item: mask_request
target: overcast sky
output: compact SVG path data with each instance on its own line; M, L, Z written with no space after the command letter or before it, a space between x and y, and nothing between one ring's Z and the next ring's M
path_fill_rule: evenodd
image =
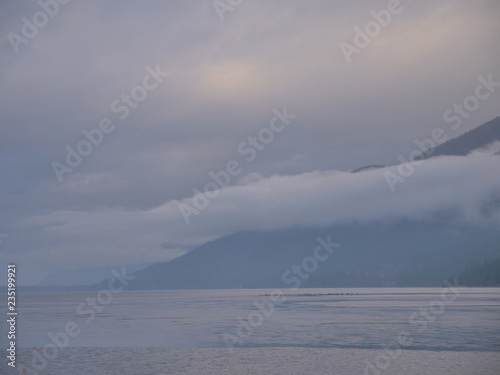
M443 113L475 92L480 76L500 81L500 51L498 47L500 4L497 0L460 1L454 0L402 1L392 19L371 38L368 46L346 58L340 44L355 45L355 27L362 29L375 17L370 13L388 8L388 1L248 0L219 15L211 0L169 1L70 1L44 18L36 1L4 0L0 1L0 103L1 123L0 152L0 267L11 261L18 262L21 281L26 284L36 283L52 271L169 260L206 241L242 230L286 228L298 225L328 225L347 220L367 220L403 216L422 217L438 209L460 208L466 220L476 221L482 203L494 196L500 184L498 173L492 174L499 159L487 153L476 153L467 158L448 157L426 162L392 193L383 174L396 167L353 174L346 171L371 164L392 165L415 149L415 140L427 139L438 126L451 138L500 115L500 88L489 95L457 130L444 121ZM186 221L178 207L193 207L194 188L201 190L234 160L228 185ZM99 143L73 167L67 165L67 145L73 150L87 137L81 132L97 129L110 119ZM269 143L252 146L248 137L261 134ZM25 20L43 25L34 33ZM458 190L453 196L442 193L452 186ZM127 103L122 94L141 99ZM53 165L64 166L58 178Z

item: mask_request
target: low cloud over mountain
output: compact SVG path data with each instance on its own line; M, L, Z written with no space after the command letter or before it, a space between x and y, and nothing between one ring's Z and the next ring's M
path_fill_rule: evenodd
M291 176L273 176L223 188L198 215L194 215L189 225L185 223L179 209L180 201L169 201L159 207L149 210L104 209L91 212L68 210L33 216L16 224L20 228L36 233L36 237L52 245L41 251L22 254L27 258L42 258L56 256L65 260L65 266L70 268L82 263L92 266L102 261L128 263L147 261L165 261L185 253L187 248L193 248L204 243L236 232L280 230L295 227L324 227L355 222L362 223L400 219L414 219L425 220L443 213L453 213L452 220L474 226L500 226L500 180L495 172L500 164L500 156L478 151L466 156L444 156L426 160L392 193L384 176L385 172L398 173L399 165L357 173L334 171L313 172ZM181 201L187 205L193 205L193 197Z

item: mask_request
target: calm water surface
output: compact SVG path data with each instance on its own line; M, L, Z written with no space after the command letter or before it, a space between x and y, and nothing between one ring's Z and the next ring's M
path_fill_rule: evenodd
M357 368L342 373L356 373L386 348L395 351L400 347L403 353L383 373L402 371L398 366L407 366L425 354L424 362L432 359L450 364L444 368L451 368L465 358L487 367L476 373L500 373L500 367L492 359L500 357L500 288L467 288L442 294L442 288L388 288L384 289L300 289L296 291L283 290L285 297L270 297L271 290L140 291L115 294L111 301L102 293L98 302L96 292L23 294L18 297L18 347L39 350L57 340L68 348L60 351L55 359L47 363L48 374L70 374L75 365L77 374L152 373L211 373L208 363L217 364L217 357L221 362L212 373L246 373L245 366L268 366L266 373L287 373L277 370L275 359L269 358L270 363L251 364L274 351L289 364L296 363L286 370L290 373L300 368L297 363L306 363L303 357L323 356L323 365L332 360L332 353L336 353L337 361L331 365L340 369L344 360ZM20 358L27 363L34 357L31 349L20 349ZM112 370L110 363L119 359L121 365L128 363L127 370ZM75 337L62 334L69 323ZM7 346L6 333L1 335L2 348ZM455 374L465 369L461 364ZM421 360L413 365L424 366ZM140 363L141 370L132 368ZM296 294L324 294L318 296Z

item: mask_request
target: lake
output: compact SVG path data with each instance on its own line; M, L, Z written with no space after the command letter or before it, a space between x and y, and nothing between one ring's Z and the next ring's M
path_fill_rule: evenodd
M2 364L7 373L17 374L26 365L26 375L33 374L226 374L322 374L327 372L337 374L496 374L500 373L500 288L401 288L258 290L195 290L102 292L40 293L18 295L17 339L18 355L17 372ZM6 326L2 326L1 345L7 348Z

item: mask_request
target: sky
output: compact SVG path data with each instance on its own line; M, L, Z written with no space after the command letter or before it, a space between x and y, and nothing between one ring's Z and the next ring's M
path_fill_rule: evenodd
M394 217L426 217L439 209L460 209L462 219L479 224L482 205L497 196L500 180L493 171L500 160L490 152L477 152L467 157L446 157L426 161L391 189L386 176L399 173L397 165L439 128L448 140L500 115L500 88L484 88L475 108L460 117L460 126L453 126L444 115L471 95L484 80L500 82L500 51L498 47L500 4L497 0L375 1L280 0L214 1L49 1L1 0L0 9L0 267L16 261L21 284L36 284L51 272L134 263L168 261L205 242L242 230L284 229L296 226L327 225L353 220L379 220ZM389 167L353 174L349 170L375 164Z

